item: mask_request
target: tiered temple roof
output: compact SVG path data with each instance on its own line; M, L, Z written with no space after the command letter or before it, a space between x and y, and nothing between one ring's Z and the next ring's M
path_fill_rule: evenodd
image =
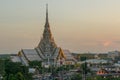
M33 60L42 61L43 63L43 65L55 65L56 63L58 64L60 60L64 59L62 60L67 61L71 61L72 64L73 62L74 64L75 60L71 54L68 50L63 50L59 47L57 47L57 46L52 35L50 28L48 17L48 5L46 5L46 20L44 28L43 37L41 39L40 43L38 45L35 49L23 49L19 52L19 56L22 63L28 65L29 61L35 61Z

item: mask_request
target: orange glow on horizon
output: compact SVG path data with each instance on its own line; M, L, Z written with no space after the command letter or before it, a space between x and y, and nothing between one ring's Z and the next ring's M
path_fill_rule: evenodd
M106 47L110 46L112 42L110 41L105 41L103 44L104 47Z

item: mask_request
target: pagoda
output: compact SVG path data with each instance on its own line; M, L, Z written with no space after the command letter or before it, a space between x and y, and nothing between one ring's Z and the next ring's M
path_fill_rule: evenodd
M29 65L29 62L32 61L37 61L35 60L40 61L42 61L42 65L46 65L50 66L52 65L57 66L55 65L70 64L74 64L75 62L75 60L69 50L62 50L59 46L58 48L55 42L51 32L50 27L48 16L48 5L46 5L46 19L44 27L43 35L37 47L33 49L21 49L21 51L19 51L18 55L21 62L26 65Z

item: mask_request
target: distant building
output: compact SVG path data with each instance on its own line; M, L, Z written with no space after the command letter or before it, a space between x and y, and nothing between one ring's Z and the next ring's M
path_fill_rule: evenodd
M120 70L119 72L120 69L118 67L112 66L107 66L103 68L102 68L96 72L96 75L101 76L105 78L106 77L120 77Z
M0 59L10 59L10 56L14 54L0 54Z
M93 53L72 53L72 54L76 60L81 61L82 61L82 58L90 59L94 59L96 57L93 57L97 54Z
M99 69L101 70L97 71L97 75L105 75L109 73L108 71L104 69Z
M109 55L106 53L98 53L100 54L95 54L94 58L95 57L97 59L104 59L109 58L107 56Z
M107 65L110 65L109 61L102 59L88 59L84 61L79 61L78 64L88 63L87 64L87 65L91 70L91 71L95 72L99 70L101 68Z
M111 59L115 60L115 57L120 57L120 51L110 51L112 52L108 52L108 56L106 57L113 58Z
M48 17L48 6L46 9L46 22L44 28L43 36L40 41L40 42L36 48L32 49L23 49L20 51L19 51L18 55L20 60L23 64L28 65L29 61L33 61L37 60L38 61L42 61L42 65L44 66L48 65L48 66L52 65L56 65L69 64L73 64L75 63L75 59L74 58L71 54L71 52L67 50L63 50L63 49L57 46L52 35L50 28Z
M89 59L85 61L82 62L86 62L92 64L107 64L109 62L107 60L101 59Z

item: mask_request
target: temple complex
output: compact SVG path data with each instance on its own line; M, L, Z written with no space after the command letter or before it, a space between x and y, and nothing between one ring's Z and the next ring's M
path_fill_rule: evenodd
M18 56L20 60L24 65L28 65L30 61L37 61L35 60L40 61L42 61L42 65L47 65L51 66L52 65L57 66L62 64L65 65L70 64L74 64L76 60L74 58L70 52L69 50L64 50L60 47L57 46L54 40L54 38L51 32L50 27L48 16L48 5L46 5L46 21L44 27L43 35L37 47L33 49L22 49L18 52Z

